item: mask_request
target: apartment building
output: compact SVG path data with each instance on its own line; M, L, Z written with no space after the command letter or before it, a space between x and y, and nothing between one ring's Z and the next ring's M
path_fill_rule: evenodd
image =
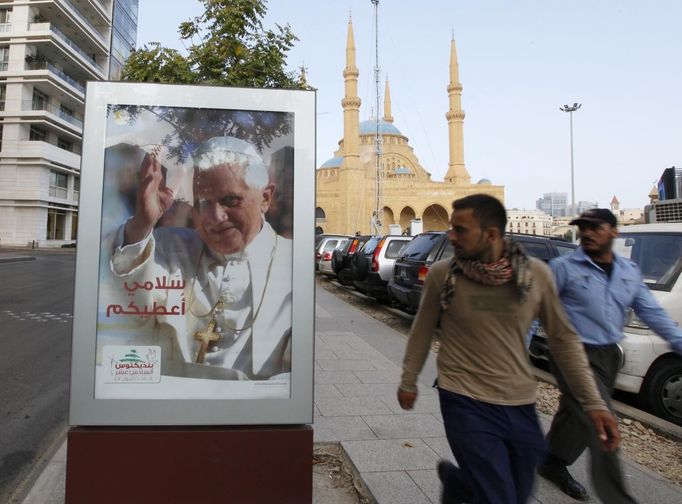
M0 246L59 246L76 241L81 164L80 159L86 81L119 77L121 65L135 44L138 0L0 0Z
M523 234L541 236L550 236L553 219L550 215L540 210L520 209L514 209L507 209L507 221L506 232L511 233Z

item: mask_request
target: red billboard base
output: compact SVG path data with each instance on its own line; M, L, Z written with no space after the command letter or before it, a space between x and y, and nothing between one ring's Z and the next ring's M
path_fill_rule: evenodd
M172 427L80 427L71 429L68 436L65 504L120 504L125 502L151 504L312 503L313 428L309 425L299 426Z

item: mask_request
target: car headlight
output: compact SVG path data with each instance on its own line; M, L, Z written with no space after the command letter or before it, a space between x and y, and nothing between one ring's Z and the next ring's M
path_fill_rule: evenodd
M627 311L627 317L626 321L625 326L639 329L643 329L648 330L649 326L638 318L635 313L633 309L629 308Z

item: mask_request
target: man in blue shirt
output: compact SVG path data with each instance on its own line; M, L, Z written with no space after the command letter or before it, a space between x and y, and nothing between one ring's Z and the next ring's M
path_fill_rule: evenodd
M682 354L682 331L661 307L643 281L638 265L612 252L612 244L618 233L616 217L608 209L590 209L569 224L578 226L581 244L574 254L554 259L550 264L556 280L558 293L568 316L581 338L598 386L605 402L609 404L620 362L620 351L617 344L624 336L622 332L629 308L660 336L667 340L678 354ZM600 499L607 503L632 503L636 502L626 490L617 454L599 449L596 436L584 413L570 393L561 374L552 366L562 395L559 407L547 437L548 455L538 470L539 474L554 483L564 492L575 499L585 500L589 497L584 487L572 478L566 467L572 464L589 445L591 452L591 471L594 486Z

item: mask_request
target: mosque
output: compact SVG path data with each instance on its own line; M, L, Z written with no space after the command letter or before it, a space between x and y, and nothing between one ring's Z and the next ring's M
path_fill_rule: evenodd
M344 120L344 135L334 156L319 167L316 173L316 228L317 233L368 234L374 233L371 224L379 200L381 224L386 235L391 224L398 224L404 233L414 219L421 219L423 231L448 229L452 201L470 194L479 193L489 194L504 202L504 186L494 185L485 178L473 184L464 163L463 140L463 124L465 115L461 105L462 86L460 82L455 40L451 40L450 67L450 81L448 87L449 109L446 115L449 134L449 165L443 182L431 180L431 175L419 162L408 140L395 125L392 115L389 82L385 84L383 118L377 122L376 117L360 122L360 99L357 94L359 72L356 65L353 23L349 20L347 33L346 66L343 72L345 84L345 95L341 102ZM380 170L379 185L381 194L377 200L377 164ZM377 163L376 137L380 139L381 149Z

